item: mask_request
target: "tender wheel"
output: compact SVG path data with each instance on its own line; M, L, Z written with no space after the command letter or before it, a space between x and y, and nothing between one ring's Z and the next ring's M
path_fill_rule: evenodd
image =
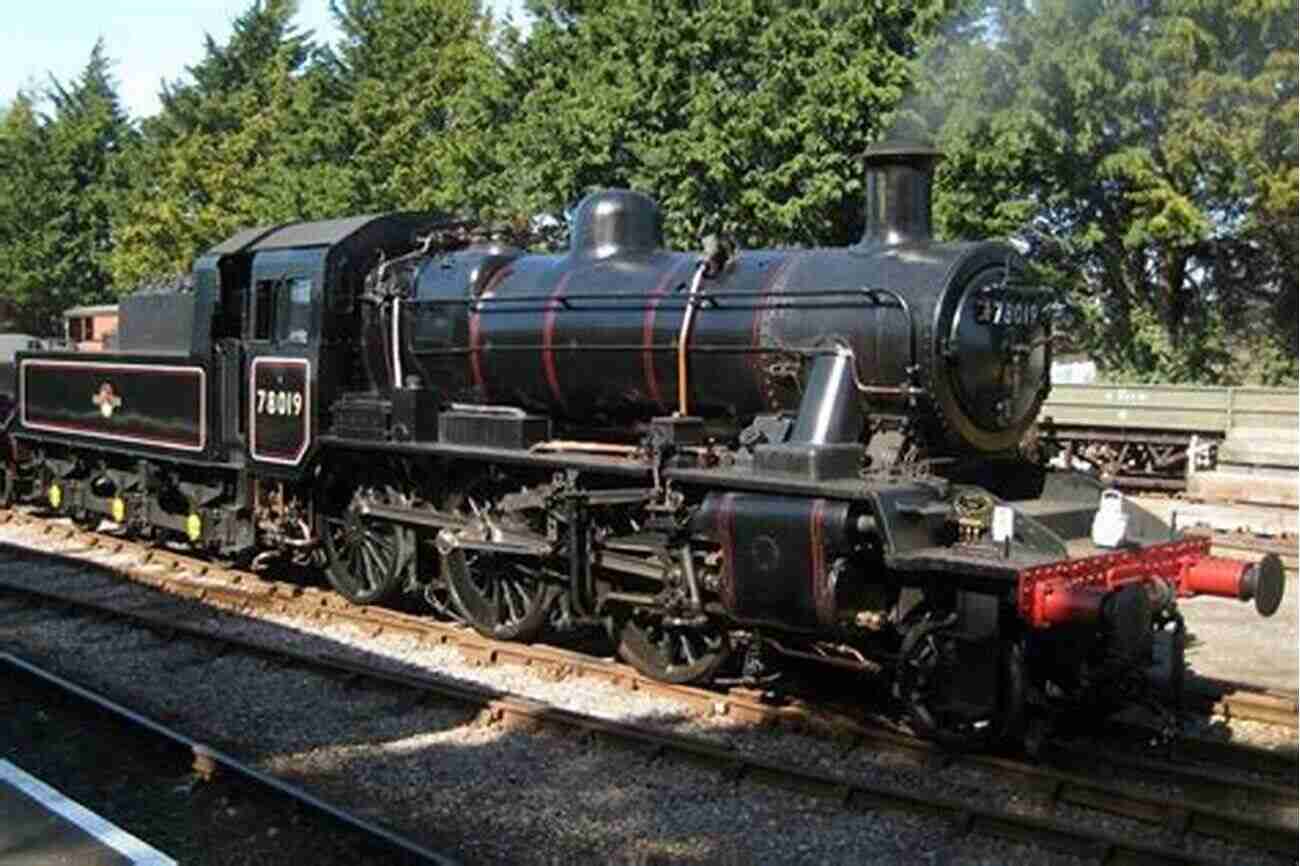
M363 605L384 603L397 595L405 588L412 555L411 533L392 523L365 518L360 507L368 499L383 501L391 496L391 487L354 489L350 498L339 507L341 490L327 492L324 506L317 516L317 532L326 559L325 573L332 586L351 603Z
M677 684L703 682L711 679L730 654L731 647L726 632L710 621L699 623L679 624L667 621L661 613L639 609L616 617L611 621L611 632L618 645L618 654L637 670L651 678Z
M916 732L953 750L981 749L1022 737L1025 718L1025 687L1026 677L1023 647L1016 641L1000 641L997 645L997 694L993 701L965 702L958 693L960 680L969 674L965 666L975 648L958 640L946 619L926 613L915 620L906 633L900 650L896 673L896 694L900 698Z

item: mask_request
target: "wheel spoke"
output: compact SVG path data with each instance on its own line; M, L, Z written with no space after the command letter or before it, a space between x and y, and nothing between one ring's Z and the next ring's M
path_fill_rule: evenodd
M516 606L511 590L514 585L513 583L503 583L502 587L503 591L502 593L506 607L509 609L509 622L517 622L523 618Z
M354 580L359 566L359 562L360 552L355 544L348 543L344 547L340 556L343 565L343 569L350 578Z
M366 533L363 537L364 543L374 558L376 564L382 568L393 563L394 548L389 541L373 533Z
M381 532L375 531L365 531L364 536L377 550L381 555L381 559L385 559L391 557L394 541L391 536L387 537Z
M691 648L689 637L683 633L679 638L683 654L686 660L688 665L694 665L698 660Z
M487 581L489 608L497 624L502 624L506 621L503 618L503 606L500 581L488 578Z
M375 554L368 544L363 542L361 546L361 560L363 564L363 569L364 585L366 589L372 589L379 585L376 577L377 573L380 569L380 565L378 562Z

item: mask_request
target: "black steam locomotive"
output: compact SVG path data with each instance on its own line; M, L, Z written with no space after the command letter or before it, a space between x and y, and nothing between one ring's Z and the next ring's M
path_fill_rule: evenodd
M647 674L676 682L706 681L731 660L747 676L780 654L893 674L896 690L921 732L959 746L1015 734L1031 702L1103 694L1142 672L1158 629L1182 630L1175 599L1198 592L1249 599L1267 616L1280 604L1283 576L1276 558L1254 565L1209 557L1205 541L1179 539L1133 512L1124 546L1100 551L1086 541L1101 491L1086 480L1048 472L1027 454L1032 424L1049 389L1053 298L1029 281L1020 256L1005 243L936 243L930 236L930 189L935 151L895 144L868 153L866 232L858 245L842 249L740 250L712 238L698 254L663 249L660 213L650 197L619 189L592 194L578 207L567 253L537 256L501 243L472 242L453 221L399 213L256 229L232 237L196 261L192 291L135 295L122 302L118 352L87 357L47 351L19 354L7 491L78 519L110 518L132 532L182 538L220 558L285 553L319 560L336 589L357 604L417 591L437 610L496 638L531 640L546 626L606 625L625 659Z

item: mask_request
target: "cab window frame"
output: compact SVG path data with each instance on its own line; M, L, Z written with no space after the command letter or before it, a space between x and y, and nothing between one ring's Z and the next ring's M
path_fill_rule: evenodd
M280 346L309 346L318 335L317 311L320 305L320 292L318 281L310 275L301 273L288 273L254 280L250 294L251 310L248 319L249 341Z

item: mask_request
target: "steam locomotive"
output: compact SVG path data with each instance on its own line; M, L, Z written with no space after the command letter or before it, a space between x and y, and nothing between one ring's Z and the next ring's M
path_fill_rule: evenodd
M191 290L133 295L121 303L118 351L89 357L37 351L19 353L6 494L85 521L113 520L130 532L182 540L217 557L288 555L319 561L332 585L353 603L372 604L411 592L490 637L531 641L545 628L607 627L623 658L646 674L676 683L707 681L729 665L751 677L782 655L887 674L918 731L958 748L1018 735L1030 706L1112 694L1143 674L1158 630L1183 634L1177 599L1199 593L1251 600L1268 616L1283 596L1282 569L1275 557L1253 565L1208 556L1208 546L1132 512L1122 545L1101 550L1088 541L1101 490L1085 478L1048 471L1032 457L1032 426L1047 392L1056 304L1029 279L1023 259L1004 242L938 243L930 235L934 150L908 142L877 145L866 154L866 229L859 244L837 249L747 250L710 238L698 254L664 249L659 209L650 197L623 189L592 193L577 209L566 253L546 256L467 236L453 220L402 212L242 231L197 259Z

